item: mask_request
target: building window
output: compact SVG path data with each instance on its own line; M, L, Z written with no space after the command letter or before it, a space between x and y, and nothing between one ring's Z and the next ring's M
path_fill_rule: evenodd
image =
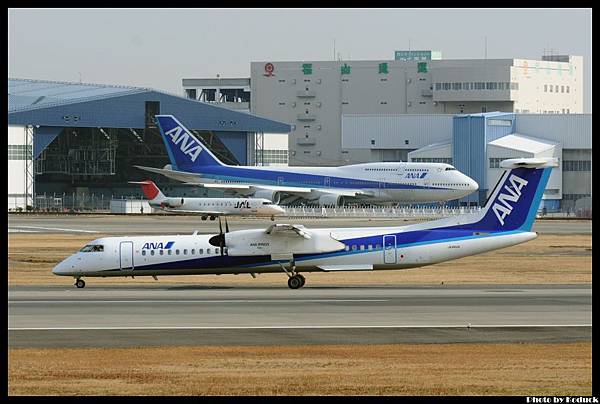
M564 85L562 85L561 88L561 93L564 93Z
M544 92L547 92L547 87L548 87L546 83L544 86Z
M441 83L436 83L435 86L436 91L442 90L441 89Z
M555 86L555 92L558 93L558 87L560 86L556 85Z
M563 163L563 171L569 171L590 172L591 170L591 161L589 160L579 161L581 160L564 160Z
M567 93L571 92L570 91L569 92L570 88L569 86L566 86L566 93Z
M443 158L437 157L435 158L411 158L410 161L413 162L438 163L452 164L452 158Z
M549 92L553 92L553 87L551 84L549 87Z
M8 160L32 160L32 145L8 145Z

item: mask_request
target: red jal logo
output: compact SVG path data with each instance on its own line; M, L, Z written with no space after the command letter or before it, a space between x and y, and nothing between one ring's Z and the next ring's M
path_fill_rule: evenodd
M273 76L274 66L272 63L266 63L264 67L265 72L265 76Z

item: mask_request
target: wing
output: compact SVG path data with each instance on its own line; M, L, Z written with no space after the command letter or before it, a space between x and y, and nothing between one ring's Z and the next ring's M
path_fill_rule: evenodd
M194 182L198 181L199 174L189 173L183 172L166 169L152 168L154 167L139 166L135 165L135 167L143 170L151 172L160 174L178 181L185 182L191 181Z
M277 233L283 234L296 235L308 239L312 238L311 234L306 229L303 225L279 224L274 224L266 228L265 233L270 235Z

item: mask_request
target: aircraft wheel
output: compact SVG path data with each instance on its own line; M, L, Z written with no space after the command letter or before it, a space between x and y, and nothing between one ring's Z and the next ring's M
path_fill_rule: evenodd
M75 286L78 288L83 288L85 287L85 283L83 279L77 279L75 283Z
M207 217L206 216L202 216L201 219L202 220L207 220Z
M288 279L288 284L289 288L293 289L297 289L302 287L303 284L301 276L295 275Z
M295 276L299 277L301 280L301 286L299 287L303 287L305 284L306 280L304 276L299 274Z
M213 217L212 215L210 218L211 221L214 221L215 219L214 215Z

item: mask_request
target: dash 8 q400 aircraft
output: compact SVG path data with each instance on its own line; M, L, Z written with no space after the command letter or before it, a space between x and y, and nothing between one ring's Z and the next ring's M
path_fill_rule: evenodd
M396 227L350 228L330 228L308 229L301 225L274 224L265 229L228 231L213 235L198 235L130 236L101 238L93 241L52 269L54 274L75 277L77 287L85 287L83 277L141 276L205 274L227 274L280 272L288 274L288 286L293 289L303 287L305 279L302 273L320 271L364 271L401 269L425 266L515 245L534 239L537 235L532 228L542 195L553 167L557 166L557 159L507 159L500 164L505 170L482 211L428 222Z
M268 199L276 203L289 203L299 200L326 205L343 205L347 202L381 203L402 202L418 203L447 201L463 197L478 189L478 183L448 164L438 163L416 163L394 162L369 163L334 167L269 167L225 165L172 115L157 115L156 120L168 152L171 164L162 169L140 166L135 167L181 181L200 186L220 189L242 195Z

